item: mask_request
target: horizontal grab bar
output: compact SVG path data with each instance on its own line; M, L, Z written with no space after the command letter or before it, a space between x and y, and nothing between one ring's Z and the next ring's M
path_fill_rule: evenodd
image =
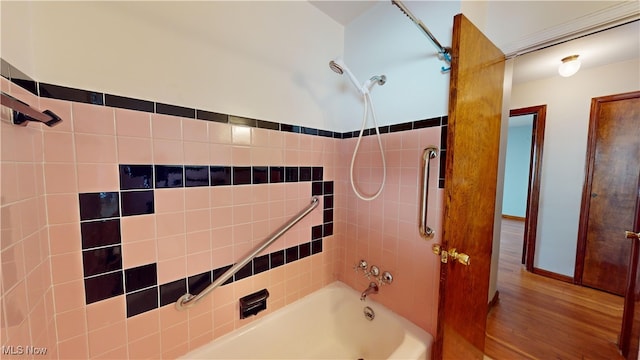
M318 206L319 200L315 195L310 204L285 224L278 229L267 238L260 243L257 247L253 249L239 262L235 264L212 283L198 294L194 295L187 293L181 297L176 301L175 305L178 310L183 310L192 307L216 288L224 283L254 258L261 252L268 247Z
M43 112L39 112L24 102L13 97L1 91L0 96L0 104L13 110L13 123L16 125L26 126L28 121L38 121L50 127L56 125L63 120L50 110L46 110Z
M434 230L427 225L427 211L428 201L430 166L430 160L436 158L438 154L437 148L431 146L424 149L422 156L423 171L422 176L421 198L419 231L421 236L426 239L431 238L434 234Z

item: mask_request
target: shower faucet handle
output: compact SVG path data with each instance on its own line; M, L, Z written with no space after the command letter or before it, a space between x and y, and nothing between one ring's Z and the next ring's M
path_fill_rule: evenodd
M371 275L372 276L375 278L376 278L380 275L380 271L378 267L374 265L373 264L370 268L370 270L364 274L367 278L367 279L371 279Z
M380 277L378 278L378 282L380 286L386 284L386 285L390 285L393 281L393 277L391 273L388 271L384 271Z
M357 264L353 266L353 268L356 273L361 270L364 272L365 272L368 266L368 262L367 264L366 260L360 260Z

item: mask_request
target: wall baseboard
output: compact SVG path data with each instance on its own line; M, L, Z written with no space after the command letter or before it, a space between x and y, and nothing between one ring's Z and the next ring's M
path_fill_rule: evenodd
M488 306L488 311L489 311L495 306L499 303L499 292L497 289L491 301L489 301Z
M514 216L512 215L502 214L502 218L512 220L520 221L524 221L527 219L524 217Z
M534 267L532 272L535 274L543 276L557 280L569 283L574 283L574 281L573 277L568 276L541 269L537 268Z

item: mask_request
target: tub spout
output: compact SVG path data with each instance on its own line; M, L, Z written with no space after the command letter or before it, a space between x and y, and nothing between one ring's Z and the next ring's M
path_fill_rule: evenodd
M379 290L378 284L374 282L370 282L369 287L363 292L362 292L360 300L363 301L365 301L367 296L370 294L377 294Z

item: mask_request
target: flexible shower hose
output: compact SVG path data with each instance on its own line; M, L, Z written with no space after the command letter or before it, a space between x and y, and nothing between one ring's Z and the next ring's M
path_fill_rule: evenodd
M381 140L381 137L378 126L372 100L370 98L370 93L366 90L363 95L364 101L364 111L362 124L356 145L352 157L350 168L350 180L352 188L357 197L366 201L371 201L377 198L382 193L386 180L386 162ZM370 105L373 121L375 128L380 151L382 159L383 173L382 182L377 192L373 196L368 197L360 193L355 186L354 177L354 166L355 160L360 144L366 124L368 112L367 110Z

